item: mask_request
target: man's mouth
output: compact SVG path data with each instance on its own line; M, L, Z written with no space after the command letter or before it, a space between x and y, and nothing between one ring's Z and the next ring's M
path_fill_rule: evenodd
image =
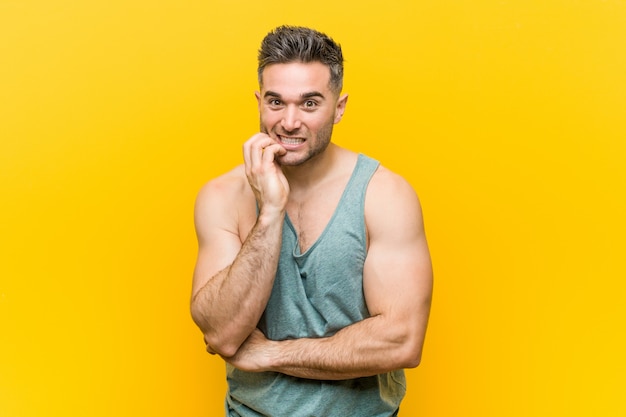
M281 143L287 145L298 145L304 142L305 140L304 138L290 137L278 135L278 138Z

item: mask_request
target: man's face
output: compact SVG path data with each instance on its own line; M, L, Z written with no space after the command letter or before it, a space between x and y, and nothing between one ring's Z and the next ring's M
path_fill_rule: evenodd
M346 105L347 95L339 97L330 90L330 69L320 62L305 63L272 64L266 67L262 74L262 84L261 91L256 93L259 107L261 131L267 134L287 150L286 154L277 158L280 164L290 166L299 165L322 153L329 144L334 124L340 121Z

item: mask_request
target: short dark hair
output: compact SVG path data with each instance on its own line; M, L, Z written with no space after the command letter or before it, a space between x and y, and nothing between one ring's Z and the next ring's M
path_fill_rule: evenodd
M261 44L258 55L258 76L259 84L262 85L262 74L266 66L273 64L297 62L307 63L314 62L319 62L329 67L330 71L330 87L333 92L340 94L343 84L343 57L340 45L323 33L310 28L285 25L278 27L266 35Z

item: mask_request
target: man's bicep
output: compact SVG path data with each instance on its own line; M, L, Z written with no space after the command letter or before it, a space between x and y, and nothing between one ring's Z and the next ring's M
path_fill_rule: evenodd
M215 233L216 239L199 244L198 250L198 254L194 271L192 292L194 296L199 289L200 289L213 277L218 273L231 265L241 247L241 243L239 242L239 238L229 233Z
M196 202L195 213L195 225L198 242L198 253L194 272L192 292L194 296L197 291L205 285L207 281L232 263L242 246L238 232L236 220L232 215L237 211L227 205L227 199L222 198L212 187L208 186L201 191Z
M412 242L407 242L401 246L382 242L372 242L364 270L364 291L367 305L371 315L384 314L394 315L398 319L416 319L425 313L419 310L428 309L432 290L432 269L428 249L424 238L419 238Z
M402 321L413 325L415 329L424 327L428 315L432 290L432 265L424 230L420 203L411 187L405 181L394 176L391 181L383 182L375 188L367 210L370 244L364 270L364 289L367 305L372 315L383 314L395 322Z

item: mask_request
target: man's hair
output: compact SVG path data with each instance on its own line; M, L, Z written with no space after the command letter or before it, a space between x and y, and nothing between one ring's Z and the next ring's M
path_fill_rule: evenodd
M280 64L296 62L304 63L319 62L329 67L330 71L330 89L338 95L343 87L343 57L340 45L325 34L309 28L292 26L280 26L266 35L261 44L258 55L258 75L259 85L262 85L262 75L266 66L273 64Z

